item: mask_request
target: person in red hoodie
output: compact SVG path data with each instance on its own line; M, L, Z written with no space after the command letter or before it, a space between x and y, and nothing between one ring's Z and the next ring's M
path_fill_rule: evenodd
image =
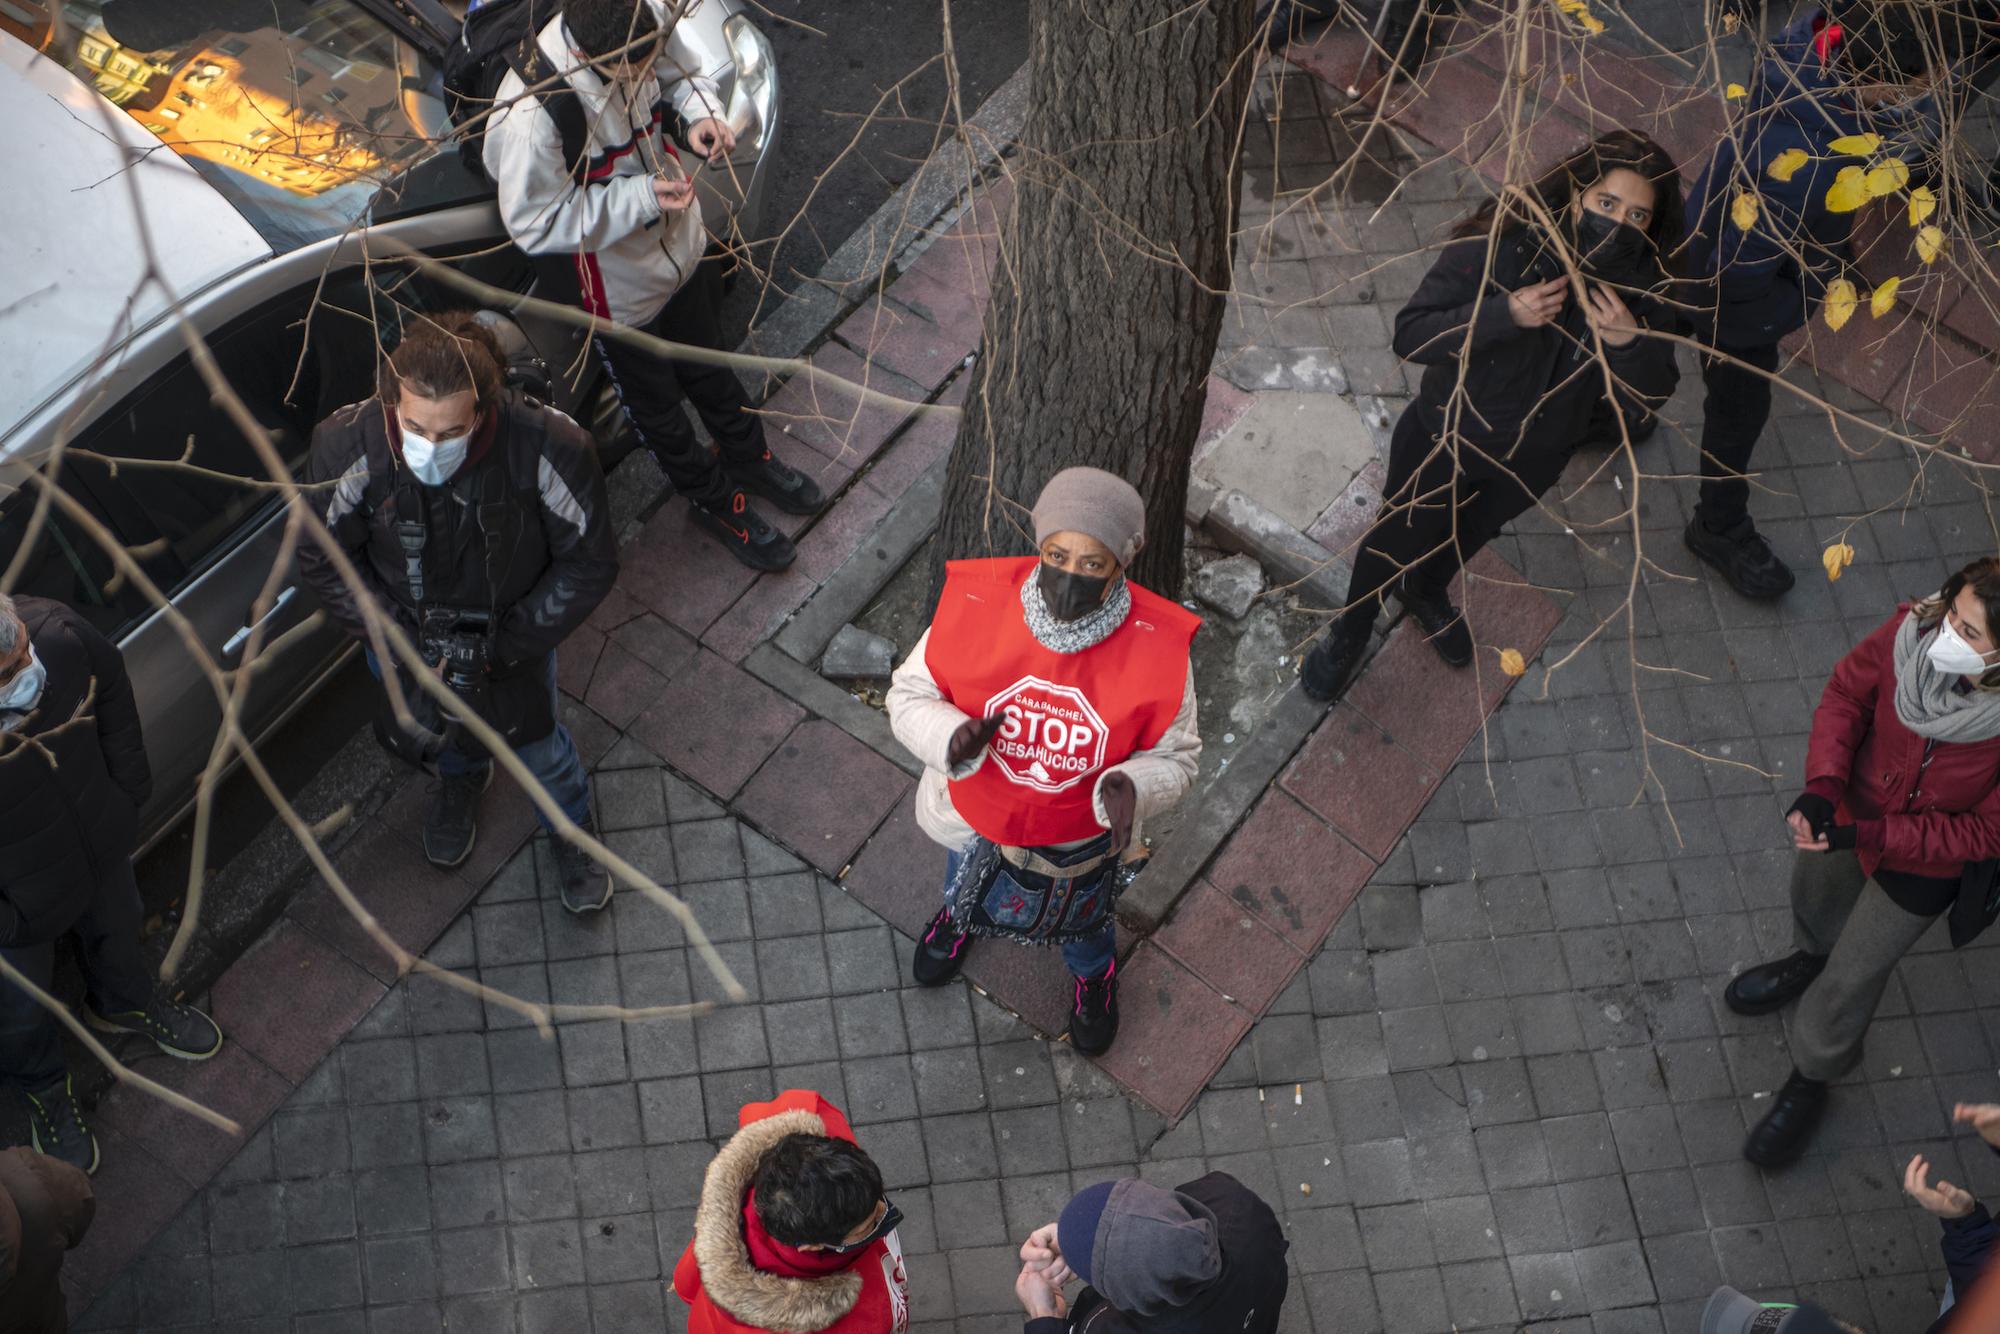
M674 1291L689 1304L688 1334L903 1334L910 1326L905 1264L896 1228L902 1217L884 1193L879 1169L857 1143L845 1115L814 1091L789 1089L770 1102L748 1104L739 1111L739 1129L708 1167L695 1222L695 1235L674 1270Z
M1790 886L1796 949L1789 957L1752 967L1729 982L1724 1001L1739 1014L1764 1014L1802 997L1790 1037L1795 1069L1745 1143L1744 1157L1763 1167L1780 1167L1800 1154L1825 1109L1829 1084L1859 1061L1865 1032L1896 965L1942 912L1952 910L1952 942L1958 946L1990 920L1990 861L2000 853L2000 559L1987 556L1951 576L1937 595L1899 609L1836 665L1814 716L1808 748L1805 789L1785 816L1798 854ZM1974 888L1960 905L1962 883Z

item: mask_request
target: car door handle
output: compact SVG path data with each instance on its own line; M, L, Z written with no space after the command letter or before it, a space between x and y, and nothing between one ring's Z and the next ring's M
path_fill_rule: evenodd
M232 655L239 651L257 628L269 621L279 613L296 594L296 586L287 586L277 596L269 610L255 622L240 627L224 644L222 652L225 657Z

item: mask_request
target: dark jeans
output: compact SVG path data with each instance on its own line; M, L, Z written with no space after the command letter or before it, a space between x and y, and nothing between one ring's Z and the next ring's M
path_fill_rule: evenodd
M1709 530L1720 533L1748 515L1749 484L1745 478L1755 448L1771 413L1772 393L1770 380L1730 361L1704 356L1700 361L1705 392L1700 467L1701 480L1696 515ZM1773 344L1748 347L1722 347L1718 350L1764 372L1775 372L1779 362L1779 348Z
M129 860L118 857L101 882L89 887L90 904L71 929L77 937L89 1004L100 1013L144 1009L152 999L154 974L141 949L143 907ZM45 1088L63 1078L65 1068L58 1022L41 1005L12 983L0 982L0 1083L28 1090ZM56 943L0 949L0 956L45 992L52 986Z
M1442 597L1465 562L1527 508L1557 479L1570 451L1516 460L1508 467L1491 464L1462 444L1465 466L1425 429L1414 406L1405 409L1393 430L1382 508L1355 550L1343 626L1354 630L1374 623L1386 588L1400 576L1415 596Z
M594 346L641 444L649 449L677 492L708 507L724 507L735 489L720 465L748 468L763 460L766 449L762 419L754 413L734 371L729 367L661 357L646 349L599 336ZM718 260L704 259L663 309L642 331L672 342L725 351L719 320L723 281ZM700 445L682 403L691 401L719 448L721 459Z

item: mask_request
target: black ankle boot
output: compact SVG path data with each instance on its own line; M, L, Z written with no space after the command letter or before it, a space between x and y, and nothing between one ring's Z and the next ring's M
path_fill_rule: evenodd
M1339 619L1306 656L1301 665L1301 684L1306 695L1317 702L1326 703L1336 700L1347 688L1364 659L1372 630L1372 621L1356 626Z
M1823 1114L1828 1096L1828 1084L1804 1077L1795 1070L1775 1096L1771 1108L1750 1132L1745 1142L1743 1156L1754 1164L1769 1169L1781 1167L1796 1159L1807 1145Z
M1725 990L1725 1002L1736 1014L1761 1015L1777 1010L1804 992L1825 967L1828 957L1798 951L1784 958L1752 967L1733 978Z

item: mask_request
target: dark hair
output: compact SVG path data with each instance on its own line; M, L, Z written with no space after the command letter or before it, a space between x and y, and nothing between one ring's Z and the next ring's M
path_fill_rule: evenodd
M756 1212L767 1233L787 1245L837 1245L869 1219L884 1194L880 1171L860 1146L843 1139L794 1132L767 1149L759 1161L752 1180Z
M1978 18L1932 0L1836 0L1828 6L1829 19L1843 31L1837 58L1852 79L1872 83L1902 83L1942 73L1982 41Z
M2000 556L1989 556L1973 560L1946 580L1939 592L1914 604L1911 611L1923 627L1928 628L1941 620L1963 590L1969 586L1981 602L1990 634L2000 634ZM2000 666L1995 666L1981 675L1979 682L1982 689L2000 690Z
M1562 158L1526 189L1559 223L1578 195L1616 169L1632 170L1654 186L1656 197L1647 231L1664 268L1670 269L1677 257L1684 231L1680 171L1665 150L1647 136L1630 130L1617 130L1606 134ZM1496 213L1505 210L1498 229L1504 233L1536 221L1521 202L1508 194L1489 198L1451 231L1454 238L1483 237L1494 230Z
M432 316L418 315L384 365L381 388L385 401L395 401L404 390L428 398L440 398L471 389L482 407L492 405L501 390L503 355L495 335L471 312L455 312Z
M563 9L565 27L578 49L593 60L626 51L659 30L652 8L643 0L566 0Z

